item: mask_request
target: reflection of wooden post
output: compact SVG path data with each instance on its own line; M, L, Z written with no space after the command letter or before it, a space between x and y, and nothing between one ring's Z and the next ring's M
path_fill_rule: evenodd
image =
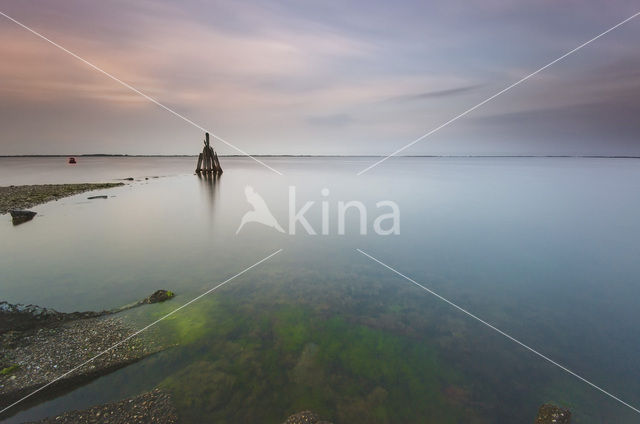
M203 152L199 154L198 162L197 164L196 173L204 172L207 173L220 174L223 172L219 162L217 154L210 145L209 132L205 133L204 147Z

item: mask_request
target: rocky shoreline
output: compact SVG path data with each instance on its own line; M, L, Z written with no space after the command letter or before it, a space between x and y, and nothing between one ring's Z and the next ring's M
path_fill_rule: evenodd
M169 394L158 389L129 399L97 406L84 410L77 410L66 412L60 415L34 422L30 424L76 424L94 423L115 424L144 424L148 423L167 424L174 424L178 422L177 414Z
M150 392L128 399L96 406L83 410L77 410L69 411L59 415L32 422L25 424L53 424L57 423L68 424L74 423L85 424L93 423L114 424L144 424L148 423L163 424L175 424L180 422L171 397L169 394L160 389L155 389ZM571 411L549 404L541 405L535 424L570 424L571 418ZM322 419L312 411L307 410L289 416L282 424L333 424Z
M7 371L0 378L0 408L6 407L48 383L53 382L46 389L29 398L27 403L36 402L53 397L130 364L136 362L158 350L145 342L134 337L77 369L73 369L111 347L135 331L117 318L97 318L70 322L54 328L41 328L26 335L10 332L2 335L0 354L1 359L7 366L2 369Z
M96 378L138 361L163 349L150 338L140 335L121 342L137 330L115 315L118 311L135 306L167 300L173 297L173 292L159 290L150 296L134 304L112 311L63 313L31 305L12 305L5 302L0 303L0 382L0 410L32 393L44 385L49 384L46 389L31 396L22 403L21 407L37 403L73 389ZM16 407L12 414L22 408Z
M118 183L93 183L71 184L51 184L37 185L3 186L0 187L0 214L5 214L14 209L23 209L32 207L40 204L70 196L84 192L95 190L112 188L125 185L120 182Z
M96 406L83 410L69 411L59 415L32 422L25 424L87 424L91 423L112 424L175 424L180 422L170 395L160 389L154 389L153 391L128 399ZM322 420L318 415L311 411L302 411L287 418L283 424L332 424L331 422Z

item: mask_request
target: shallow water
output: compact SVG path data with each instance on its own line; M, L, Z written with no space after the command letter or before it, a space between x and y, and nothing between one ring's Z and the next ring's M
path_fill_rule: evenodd
M159 287L179 294L172 302L136 309L129 317L141 327L279 249L283 251L158 325L153 334L176 346L60 397L15 414L6 422L20 422L131 396L159 385L171 391L184 422L281 422L290 413L309 408L336 422L533 422L538 405L548 401L572 408L577 423L638 422L636 413L358 253L358 247L636 407L640 402L640 339L638 297L640 293L640 197L640 161L627 159L544 158L402 158L390 160L363 176L354 175L372 161L366 158L264 158L284 175L278 175L245 158L223 158L224 176L213 182L192 175L195 158L79 158L79 167L67 166L65 158L0 158L0 185L108 181L133 176L137 180L127 186L103 191L108 200L87 200L87 193L31 208L39 213L33 221L14 228L6 215L0 224L0 299L15 303L32 303L64 311L112 308L140 299ZM251 209L243 193L247 184L263 197L281 226L287 226L289 187L295 186L297 210L307 201L315 201L306 217L316 232L321 233L323 200L329 213L328 235L308 235L299 224L294 236L251 222L236 234L242 215ZM392 199L400 207L400 235L375 235L372 222L381 212L374 204ZM337 218L339 201L360 200L368 211L367 235L360 235L357 216L352 209L346 219L346 235L338 234Z

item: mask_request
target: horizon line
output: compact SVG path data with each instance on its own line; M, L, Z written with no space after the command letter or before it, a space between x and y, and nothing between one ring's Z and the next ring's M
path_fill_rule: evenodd
M491 154L483 155L399 155L393 156L399 158L615 158L640 159L639 155L608 155L602 154L598 155L570 154ZM59 157L192 157L196 158L199 155L187 154L107 154L96 153L92 154L30 154L0 155L0 158ZM385 155L376 155L368 154L356 155L324 154L254 154L255 157L271 157L275 158L282 157L311 157L358 158L385 157ZM245 158L247 155L235 154L219 155L220 157L237 158L235 157Z

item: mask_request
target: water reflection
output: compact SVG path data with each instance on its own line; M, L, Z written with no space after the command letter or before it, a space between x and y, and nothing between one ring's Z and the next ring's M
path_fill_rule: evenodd
M202 191L208 196L210 205L213 208L219 196L219 186L221 178L221 175L213 173L196 173L201 185Z

